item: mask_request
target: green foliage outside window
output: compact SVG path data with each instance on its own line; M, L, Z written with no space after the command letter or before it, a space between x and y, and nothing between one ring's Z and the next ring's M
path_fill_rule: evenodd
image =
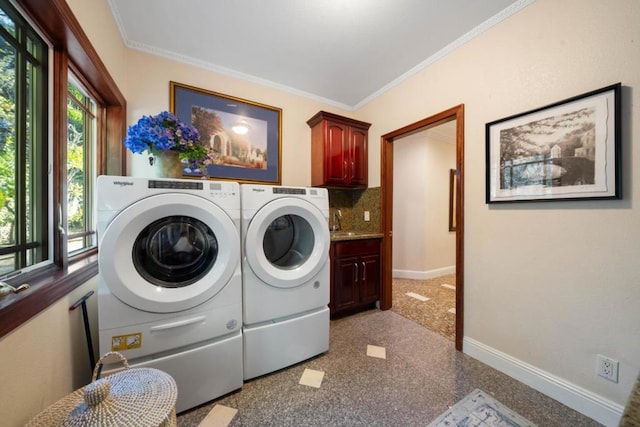
M95 245L94 235L90 234L94 229L92 217L91 197L93 186L93 168L92 162L94 135L94 118L93 114L95 103L76 86L70 82L68 86L67 121L67 218L68 250L71 252Z
M34 265L48 260L48 236L47 175L47 130L46 111L47 97L48 47L8 2L0 0L0 275Z
M14 245L16 241L15 218L16 214L15 193L15 170L16 166L15 153L16 149L15 132L15 105L16 55L15 50L7 39L4 33L0 32L0 246ZM14 269L14 255L1 255L0 260L0 274ZM15 27L13 22L4 12L0 10L0 20L2 29L8 31L10 35L15 33Z

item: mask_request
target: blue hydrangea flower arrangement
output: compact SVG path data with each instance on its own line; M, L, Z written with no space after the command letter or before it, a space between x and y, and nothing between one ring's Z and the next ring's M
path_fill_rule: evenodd
M140 154L146 152L154 156L170 150L178 152L182 162L189 165L195 165L207 158L207 151L200 143L200 135L197 129L191 125L182 122L173 114L166 110L154 116L142 116L137 123L129 127L127 137L123 143L132 153ZM153 162L153 157L150 157L150 162Z

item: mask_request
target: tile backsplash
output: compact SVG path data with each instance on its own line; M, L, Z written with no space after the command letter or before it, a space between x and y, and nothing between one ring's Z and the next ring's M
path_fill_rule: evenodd
M380 232L380 225L381 215L380 210L381 204L380 195L381 197L380 187L376 187L363 190L351 190L329 189L330 216L329 220L331 225L334 212L339 209L343 215L340 219L340 229L344 231L373 232ZM370 221L364 221L364 211L369 211Z

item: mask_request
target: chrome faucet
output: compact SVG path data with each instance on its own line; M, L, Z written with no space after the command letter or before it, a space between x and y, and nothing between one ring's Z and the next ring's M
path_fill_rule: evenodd
M339 231L341 227L340 220L342 217L341 211L339 209L335 209L333 212L332 217L332 222L330 225L330 231Z

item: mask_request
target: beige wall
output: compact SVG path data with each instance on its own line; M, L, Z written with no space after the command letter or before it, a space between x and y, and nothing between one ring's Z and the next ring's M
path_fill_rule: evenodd
M640 70L640 3L635 0L538 0L349 116L370 122L369 186L380 186L380 135L464 102L465 106L465 351L484 357L501 356L506 370L514 364L538 374L538 378L568 386L570 395L610 403L613 413L623 406L640 367L640 270L636 267L640 248L640 208L633 202L639 198L640 182L634 171L640 170L640 157L632 139L640 124L640 116L632 107L639 105ZM596 89L620 81L625 85L623 100L623 201L564 202L487 206L484 202L484 123ZM284 93L130 50L124 51L107 8L107 0L90 2L68 1L127 99L130 124L142 114L152 114L168 107L168 81L172 80L283 108L283 184L306 186L309 182L309 130L305 122L320 108L342 113L332 108ZM0 370L3 395L12 399L0 406L0 418L9 425L21 424L38 410L77 387L77 378L87 371L77 312L70 315L67 310L72 298L66 298L0 341L4 363ZM615 384L595 376L595 355L599 353L620 360L620 383ZM133 162L130 172L144 175L146 166ZM78 293L96 286L93 280Z
M130 49L127 56L127 62L134 71L130 73L128 84L130 90L128 96L128 122L135 122L142 114L155 114L160 111L169 109L169 80L275 107L282 108L282 183L286 185L307 186L311 183L310 161L311 149L310 127L305 122L321 109L340 114L349 114L326 105L270 88L224 76L205 70ZM130 162L128 174L135 176L153 176L155 172L148 164L146 155L129 155Z
M441 276L455 271L455 232L449 232L449 170L455 168L455 129L449 141L444 141L431 131L426 131L394 141L394 164L402 166L394 168L393 215L393 277L421 279Z
M108 1L104 0L95 1L77 0L67 0L67 3L76 17L94 47L114 80L125 97L129 98L127 91L128 86L127 81L129 67L128 66L125 55L127 50L121 37L115 21L112 16Z
M360 119L373 123L370 134L370 181L374 186L380 162L379 136L464 102L465 108L465 309L464 313L465 351L477 350L479 343L501 357L525 363L526 368L552 375L573 386L576 394L604 398L623 406L640 368L640 271L636 265L640 247L640 209L636 202L640 195L640 157L634 140L640 124L638 89L640 85L640 25L640 1L566 0L539 0L466 44L401 85L372 101L358 112ZM623 200L542 203L489 206L485 204L485 123L558 101L618 82L623 82ZM620 382L616 384L595 376L596 356L599 352L620 361Z
M75 290L16 330L0 339L0 350L3 362L0 366L0 384L2 384L2 403L0 407L0 424L4 426L21 426L46 407L62 398L72 391L85 385L90 381L92 373L89 360L87 343L85 337L81 308L69 312L70 306L90 291L97 288L97 277ZM97 293L87 300L87 307L92 331L97 331ZM92 340L97 345L97 337Z

